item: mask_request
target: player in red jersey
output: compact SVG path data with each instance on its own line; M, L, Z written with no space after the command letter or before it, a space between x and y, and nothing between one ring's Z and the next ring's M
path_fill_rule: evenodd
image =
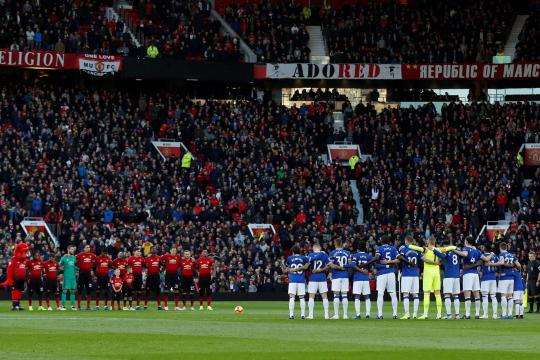
M112 262L106 250L102 250L101 254L96 259L96 263L95 270L97 279L96 302L96 310L99 310L101 291L104 295L104 310L108 310L109 288L110 284L109 279L109 272L112 267Z
M129 301L129 310L134 310L133 305L134 280L134 276L132 272L132 268L129 264L126 269L126 273L124 277L123 278L123 294L124 310L128 310L126 306L126 301Z
M165 288L163 297L164 299L164 310L168 311L168 299L170 290L172 289L174 294L175 308L176 311L180 310L178 305L179 295L179 283L178 272L180 264L181 258L177 253L176 247L171 247L170 253L166 254L161 257L162 264L165 269Z
M145 266L147 270L146 285L145 303L144 307L145 311L148 307L149 296L151 291L155 292L157 300L158 310L161 310L160 285L160 271L161 257L157 253L157 248L152 248L152 254L148 256L145 260Z
M118 308L118 310L122 310L120 303L122 297L123 279L120 275L120 268L119 270L118 268L114 270L114 276L110 279L110 283L112 288L112 295L113 295L111 303L112 310L114 310L115 306L115 301L116 301Z
M129 266L131 266L134 279L133 290L135 294L136 298L136 310L140 310L140 303L143 285L143 277L142 275L143 271L143 267L145 263L145 259L141 256L141 252L138 248L132 256L128 258L127 262Z
M203 249L201 254L195 263L195 267L198 271L199 302L200 305L199 310L203 310L203 300L206 296L207 305L207 309L211 311L213 310L211 303L211 291L210 286L212 282L213 275L213 260L209 257L206 249Z
M190 298L191 310L194 310L194 294L195 290L194 277L194 263L191 257L191 252L188 250L184 250L183 257L180 263L181 286L182 290L182 299L183 305L182 310L186 310L186 298L188 294Z
M123 252L119 252L118 255L118 256L113 262L113 268L115 269L119 269L120 271L120 275L122 278L125 274L126 273L127 261Z
M59 265L53 255L48 260L44 262L43 266L45 277L46 304L49 311L53 310L50 304L50 300L54 293L56 304L56 308L59 309L60 307L60 297L58 279L58 273Z
M28 297L29 311L33 311L32 300L34 292L36 293L38 298L39 306L38 310L42 311L45 310L42 305L43 284L42 282L43 266L43 262L40 255L38 251L35 251L32 259L27 261L27 267L29 272Z
M77 306L80 311L81 307L81 301L83 290L85 290L86 294L86 310L90 310L91 298L92 287L93 269L96 262L96 258L95 254L91 252L90 245L85 245L83 252L76 255L76 261L75 263L79 270L79 274L77 284L78 295L77 298Z

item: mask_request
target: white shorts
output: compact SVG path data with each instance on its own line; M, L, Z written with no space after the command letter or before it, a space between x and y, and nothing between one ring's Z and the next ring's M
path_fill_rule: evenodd
M498 288L497 292L501 294L512 294L513 292L514 285L514 281L513 279L511 280L499 280Z
M349 289L349 279L347 278L339 278L337 279L332 279L331 286L332 292L335 292L348 293Z
M328 291L327 281L322 281L318 282L314 281L310 281L308 284L308 293L313 294L320 293L320 294L329 292Z
M302 296L304 296L306 291L305 287L305 283L289 283L288 292L288 294Z
M354 281L353 284L353 289L352 291L354 295L369 295L371 294L369 281L367 280L365 281Z
M479 275L476 273L469 273L463 275L463 291L478 291L480 290L480 286Z
M401 293L407 293L418 294L419 290L419 278L414 276L409 276L405 277L401 277Z
M390 273L379 275L377 275L376 282L376 288L378 292L384 292L385 290L390 293L395 293L396 291L396 277L394 273Z
M518 300L519 301L523 300L524 296L524 291L514 291L513 297L514 301Z
M458 294L461 292L460 287L460 279L458 278L444 278L443 281L443 293L446 294Z
M481 291L482 293L495 294L497 293L497 281L495 280L484 280L486 281L481 281Z

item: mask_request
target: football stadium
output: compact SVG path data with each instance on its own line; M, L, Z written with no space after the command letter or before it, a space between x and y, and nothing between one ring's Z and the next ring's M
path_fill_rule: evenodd
M0 0L0 359L293 359L304 356L313 359L368 358L533 359L540 355L540 0Z

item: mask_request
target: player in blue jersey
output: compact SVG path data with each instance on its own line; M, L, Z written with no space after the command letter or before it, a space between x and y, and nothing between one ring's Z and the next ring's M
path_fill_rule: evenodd
M494 320L498 318L498 301L496 296L497 290L497 268L501 265L497 264L499 260L497 256L493 255L490 262L483 262L481 270L482 274L481 279L481 289L483 312L481 319L488 319L489 298L491 297L493 316ZM483 245L479 247L484 257L489 257L492 253L489 245Z
M405 315L400 319L410 319L410 301L409 297L413 296L413 318L416 319L419 305L419 268L418 266L423 257L421 253L415 251L409 248L409 245L414 244L414 238L411 236L405 236L405 245L400 248L398 258L401 262L401 290Z
M462 250L466 253L463 260L463 290L465 301L465 319L470 319L471 299L471 293L474 297L475 301L475 318L480 319L480 309L481 305L480 294L480 282L478 268L484 262L489 262L493 255L486 257L477 249L473 245L473 240L471 236L468 236L465 240L465 245Z
M301 318L305 320L305 284L306 280L305 273L309 266L309 261L308 257L300 255L301 251L299 245L294 245L291 250L293 255L289 256L286 263L287 267L284 268L284 272L289 274L289 283L288 292L290 297L289 300L289 319L294 319L295 297L298 296L301 310Z
M325 252L321 251L321 248L319 244L314 244L312 248L313 252L308 255L308 258L310 262L311 272L309 277L308 290L309 295L308 306L308 319L313 319L313 312L316 292L320 293L322 300L324 312L324 318L329 319L329 306L327 294L328 290L327 281L327 275L326 273L329 268L330 261L328 256Z
M515 319L524 319L524 304L523 306L524 292L526 287L525 282L521 273L521 271L517 270L514 273L514 291L515 315Z
M443 286L443 290L446 312L446 319L452 319L452 297L453 299L455 320L460 318L460 297L461 289L460 284L461 262L461 257L465 257L466 253L456 249L445 253L440 252L436 247L433 251L435 255L441 259L444 269ZM452 246L451 242L447 241L443 243L444 247Z
M391 298L393 314L393 318L397 320L397 308L398 302L396 294L396 285L395 266L401 261L397 258L398 252L394 245L390 245L390 238L384 234L381 239L382 245L377 247L374 259L375 261L375 268L377 273L376 286L378 294L377 299L377 304L378 314L377 319L382 319L383 317L384 294L385 290L388 292Z
M507 244L503 242L499 246L500 251L499 256L499 263L501 267L498 290L501 298L501 303L502 319L512 319L513 306L514 274L515 269L520 269L520 265L515 256L507 251Z
M366 252L366 244L362 242L359 246L359 252L358 252L352 256L352 263L354 264L353 287L353 294L355 298L355 319L361 319L361 297L364 296L365 308L365 315L366 319L370 319L370 309L371 311L370 296L369 271L372 261L372 255Z
M329 254L332 279L332 283L331 285L334 298L334 315L331 319L339 319L339 308L340 298L341 298L343 310L343 319L348 319L348 299L347 295L349 290L349 275L347 267L350 259L350 252L342 248L342 243L341 239L337 238L334 241L335 249Z

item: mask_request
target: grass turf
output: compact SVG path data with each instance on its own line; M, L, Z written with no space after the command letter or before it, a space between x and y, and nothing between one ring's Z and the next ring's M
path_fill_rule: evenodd
M391 320L389 304L384 308L388 320L322 320L322 303L316 302L316 320L288 320L288 302L216 302L213 312L206 311L164 312L153 310L134 312L109 311L51 312L11 312L9 302L0 302L0 359L180 359L184 360L237 359L295 359L306 356L310 359L396 359L400 358L477 359L532 359L540 356L540 314L526 314L524 320ZM240 315L233 313L234 305L242 305L246 311ZM350 305L350 315L354 311ZM372 314L376 311L372 305Z

